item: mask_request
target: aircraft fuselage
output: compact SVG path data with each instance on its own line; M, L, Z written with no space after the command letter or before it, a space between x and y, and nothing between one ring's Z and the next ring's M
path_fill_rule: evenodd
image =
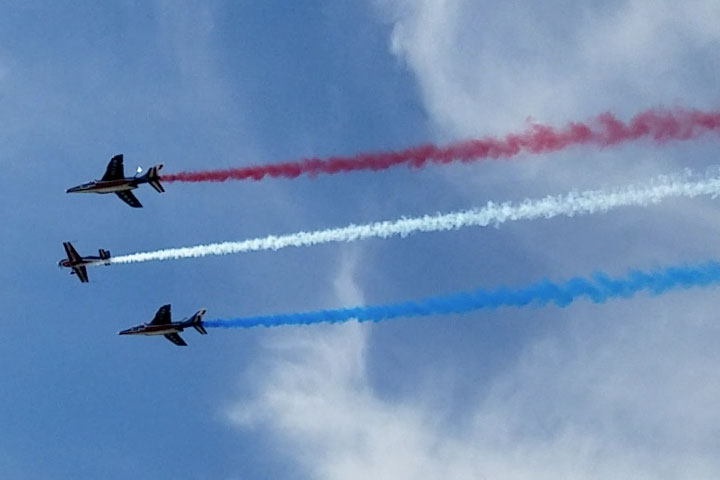
M189 325L184 322L178 322L174 323L161 325L142 324L119 332L119 335L146 335L150 336L157 335L163 335L183 332Z
M102 194L109 193L113 193L132 190L138 188L139 183L145 183L143 179L137 178L123 178L125 179L111 180L98 180L67 189L67 193L98 193Z
M107 260L97 256L87 256L78 261L74 261L69 259L63 259L58 262L61 267L71 268L76 266L85 265L95 264L97 263L104 262Z

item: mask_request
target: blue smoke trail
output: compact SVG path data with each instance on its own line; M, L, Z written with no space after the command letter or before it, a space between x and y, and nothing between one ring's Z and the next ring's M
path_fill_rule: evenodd
M348 308L289 314L210 320L204 322L205 327L224 328L248 328L260 326L307 325L322 323L338 323L352 320L377 322L402 317L414 317L445 314L457 314L480 310L492 310L502 307L542 306L551 303L564 307L581 298L587 298L596 303L602 303L611 298L628 298L643 290L657 295L672 289L712 285L720 283L720 262L713 261L695 266L671 267L649 271L632 270L623 276L614 278L602 272L595 273L590 278L576 277L562 283L554 283L546 279L534 284L518 288L502 287L491 290L482 289L414 301L383 305Z

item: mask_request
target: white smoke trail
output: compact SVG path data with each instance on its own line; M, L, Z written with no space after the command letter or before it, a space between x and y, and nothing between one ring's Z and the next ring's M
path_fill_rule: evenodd
M345 227L314 231L306 231L277 236L273 235L265 237L232 242L227 242L143 252L115 257L109 261L114 264L201 257L212 255L224 255L265 250L276 250L289 247L300 247L335 242L349 242L372 238L404 237L419 232L433 232L459 229L463 227L497 225L513 221L597 213L625 206L644 206L657 203L669 197L693 197L709 195L714 198L720 195L720 175L697 177L688 170L681 174L662 176L648 182L607 190L594 190L527 200L520 202L488 203L483 207L453 213L439 214L359 225L352 224Z

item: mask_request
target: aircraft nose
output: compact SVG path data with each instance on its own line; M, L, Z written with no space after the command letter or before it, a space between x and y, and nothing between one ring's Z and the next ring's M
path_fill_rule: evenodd
M126 335L130 334L131 329L125 329L127 330L122 330L118 332L118 335Z
M66 193L74 193L80 191L80 187L78 186L75 187L67 188Z

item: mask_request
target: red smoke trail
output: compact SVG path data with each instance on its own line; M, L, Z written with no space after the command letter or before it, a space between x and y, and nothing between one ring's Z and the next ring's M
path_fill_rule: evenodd
M571 123L559 130L546 125L534 124L523 133L507 135L503 138L488 137L460 142L441 147L430 144L422 145L398 151L367 153L349 156L340 156L323 159L309 158L294 162L254 166L222 170L177 173L163 176L162 181L204 182L209 181L219 182L229 180L261 180L266 177L283 178L295 178L304 174L312 176L362 170L378 171L399 165L421 168L429 163L444 164L458 161L469 162L490 158L508 158L523 153L539 154L562 150L571 146L588 144L605 147L640 139L647 138L659 143L672 140L688 140L707 132L720 132L720 111L707 111L659 108L638 113L629 123L624 123L609 113L602 114L588 123Z

